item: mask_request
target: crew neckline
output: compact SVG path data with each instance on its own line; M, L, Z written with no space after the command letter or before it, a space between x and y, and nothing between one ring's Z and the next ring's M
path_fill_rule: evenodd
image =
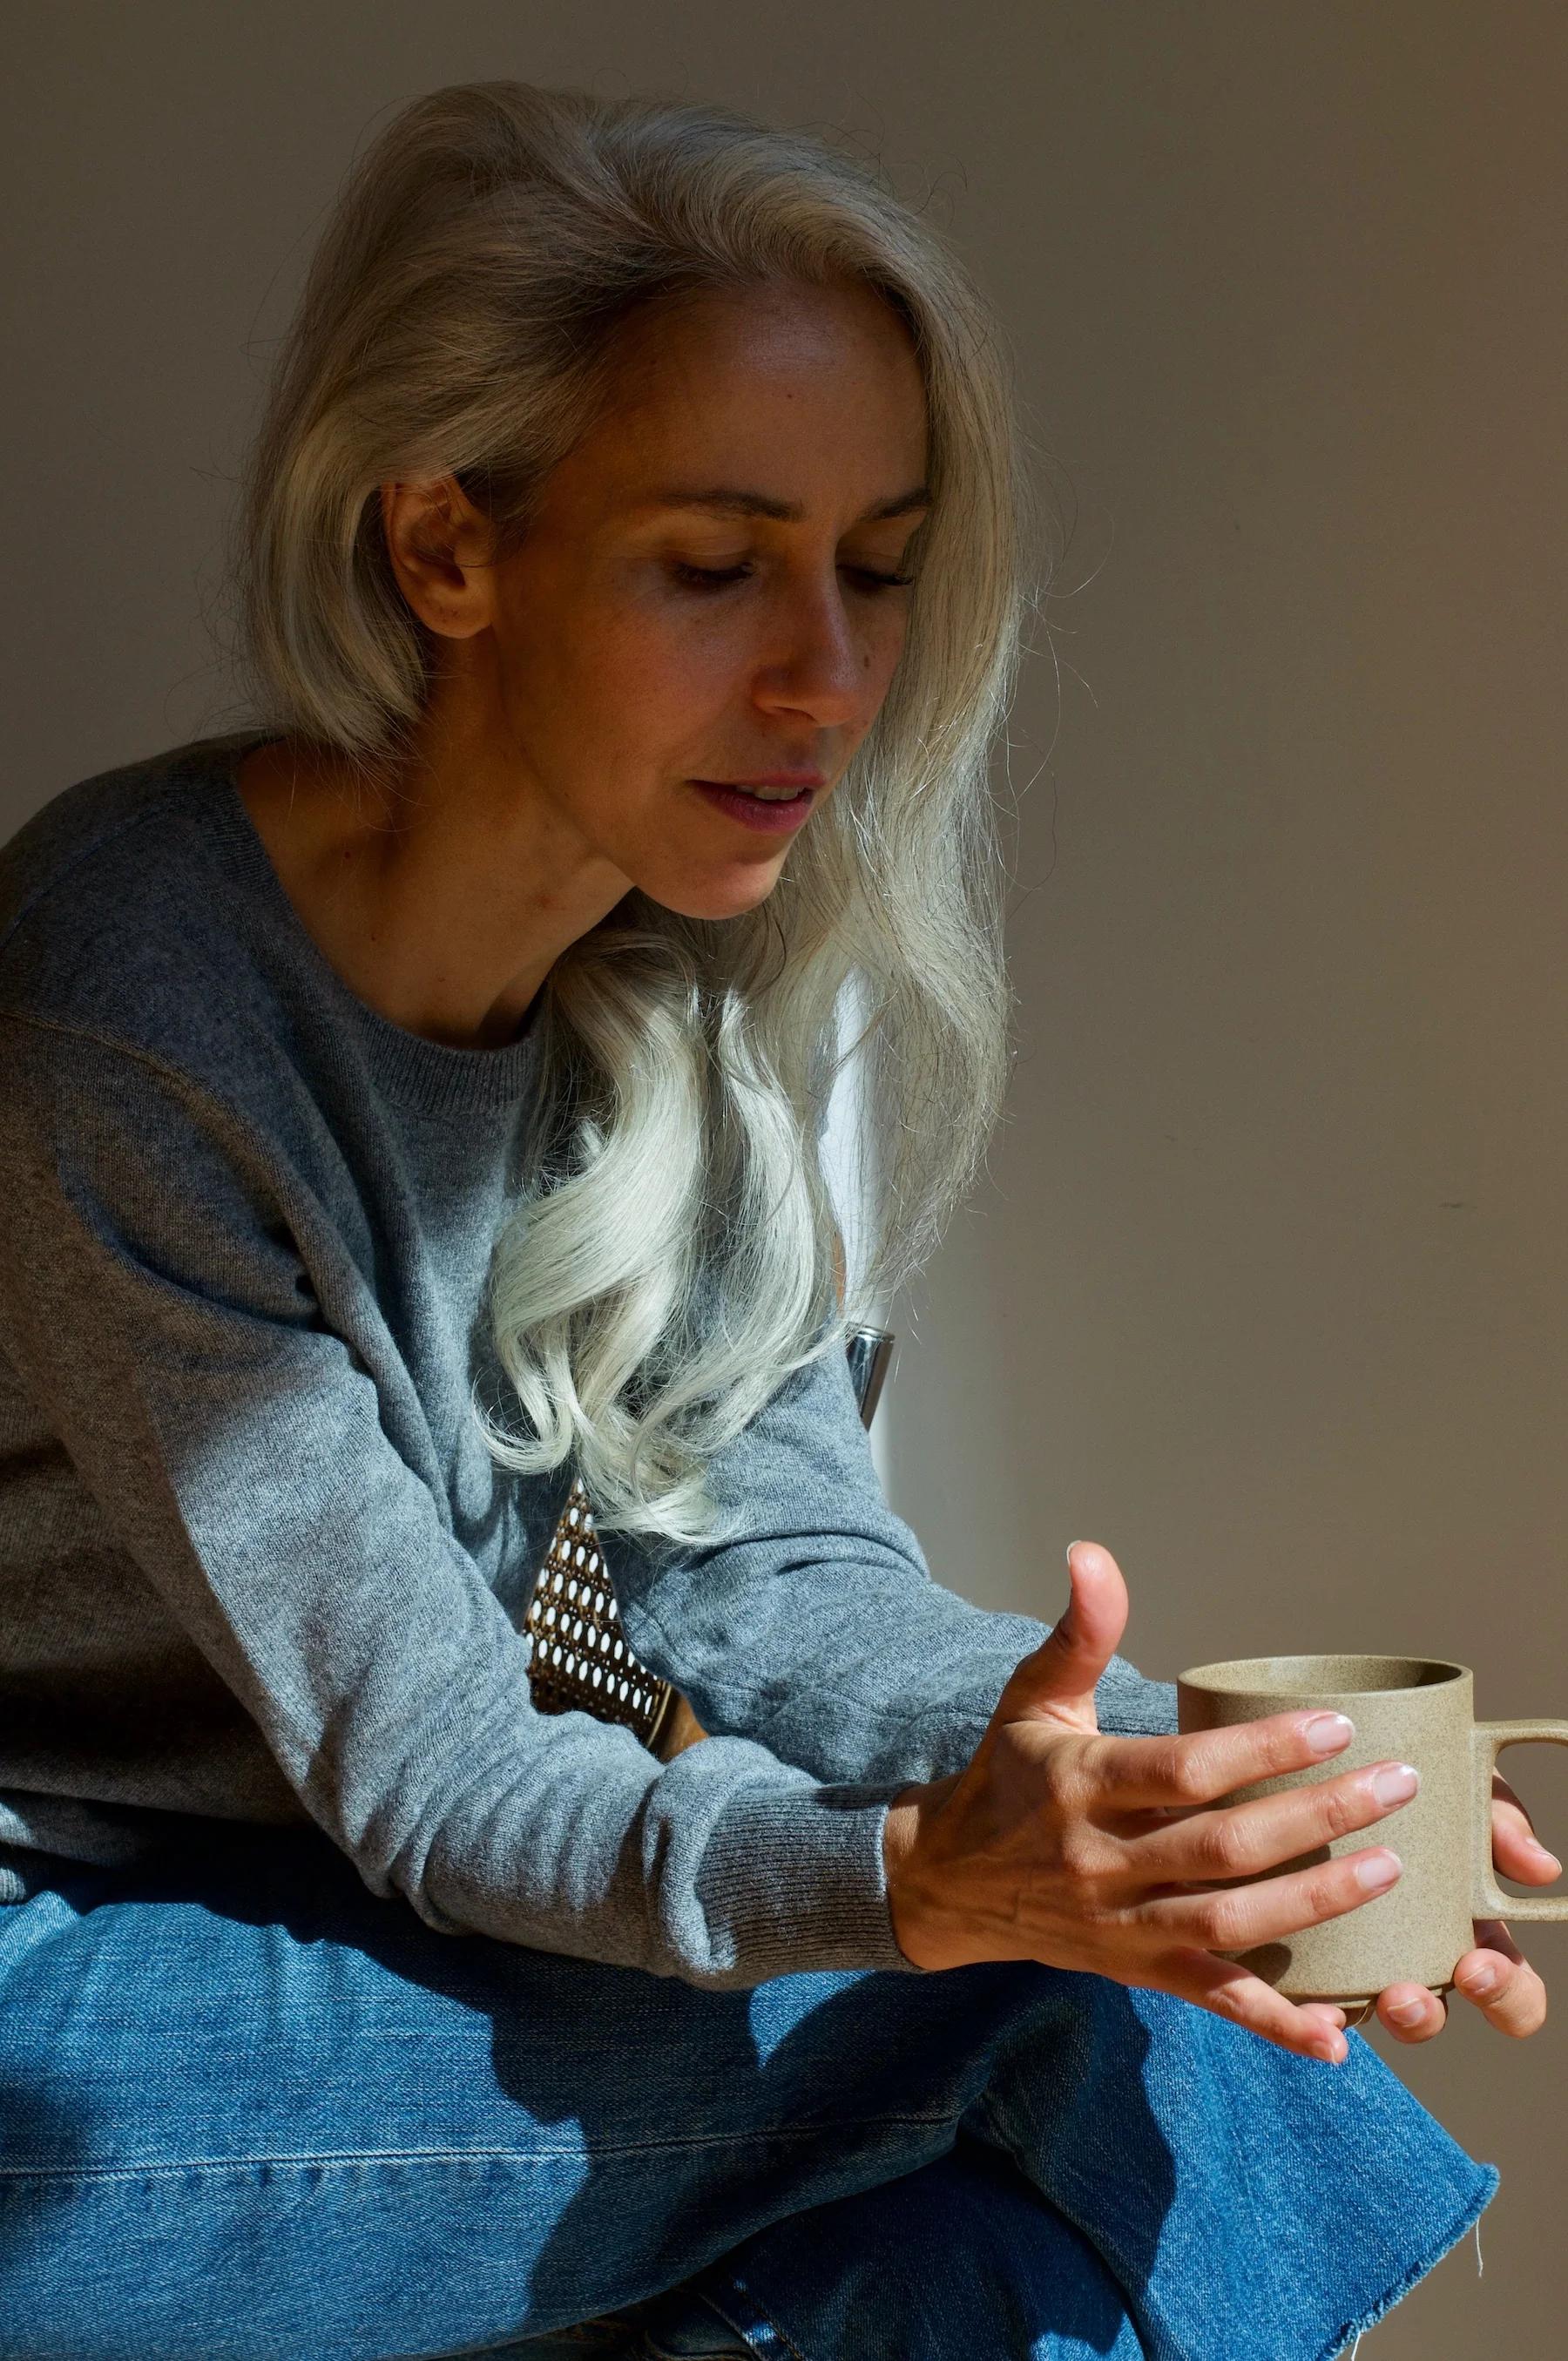
M537 1073L543 994L537 996L523 1030L510 1041L492 1049L466 1049L437 1042L403 1027L362 999L343 978L317 943L289 894L244 800L238 779L239 764L249 752L280 739L276 730L252 728L204 742L200 755L216 759L221 791L217 805L220 832L292 947L295 957L341 1019L356 1030L382 1091L407 1107L435 1116L490 1113L514 1106Z

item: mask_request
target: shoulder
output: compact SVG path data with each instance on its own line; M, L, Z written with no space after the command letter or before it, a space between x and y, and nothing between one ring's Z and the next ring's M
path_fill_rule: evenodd
M213 1085L268 1068L265 1044L280 1037L279 996L262 955L269 917L234 855L233 765L250 733L199 740L93 774L57 792L0 848L0 1021L66 1046L74 1038L150 1060Z
M0 847L0 944L29 916L34 907L71 879L88 886L131 839L152 835L222 778L237 741L231 737L194 741L107 768L64 786L48 799Z

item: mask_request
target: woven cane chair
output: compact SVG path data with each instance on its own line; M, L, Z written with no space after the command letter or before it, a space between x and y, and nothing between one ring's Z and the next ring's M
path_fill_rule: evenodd
M547 1714L581 1708L603 1720L629 1725L650 1750L666 1761L705 1735L685 1697L636 1657L622 1633L610 1569L595 1533L591 1503L579 1477L575 1480L537 1576L524 1624L533 1642L529 1675L533 1703ZM703 2319L700 2306L685 2311L678 2290L657 2309L652 2346L643 2345L640 2323L628 2316L609 2316L525 2342L532 2361L628 2361L648 2350L720 2361L740 2351L714 2317ZM869 1430L881 1394L895 1332L856 1324L847 1332L846 1350L862 1422Z

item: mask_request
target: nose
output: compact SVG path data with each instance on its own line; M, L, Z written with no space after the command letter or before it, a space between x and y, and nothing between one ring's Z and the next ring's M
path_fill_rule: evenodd
M764 709L806 714L819 727L851 725L868 720L883 687L875 636L848 604L837 578L828 585L795 586L772 620L774 626L766 660L759 666L753 690L756 700Z

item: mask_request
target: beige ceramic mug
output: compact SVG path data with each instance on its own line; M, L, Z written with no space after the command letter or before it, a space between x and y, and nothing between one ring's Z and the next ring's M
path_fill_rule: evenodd
M1472 1672L1459 1664L1414 1657L1320 1654L1234 1660L1197 1666L1178 1679L1179 1727L1184 1732L1229 1726L1308 1707L1346 1714L1355 1727L1349 1745L1324 1763L1240 1787L1223 1800L1228 1805L1270 1795L1390 1758L1413 1764L1421 1781L1416 1796L1376 1823L1260 1873L1272 1878L1383 1840L1400 1857L1404 1872L1393 1887L1342 1915L1233 1957L1288 1997L1364 2008L1389 1985L1412 1980L1442 1995L1452 1988L1455 1965L1475 1944L1473 1921L1488 1916L1511 1921L1568 1921L1568 1894L1518 1896L1501 1892L1492 1872L1492 1774L1501 1747L1530 1740L1568 1745L1568 1719L1475 1721Z

